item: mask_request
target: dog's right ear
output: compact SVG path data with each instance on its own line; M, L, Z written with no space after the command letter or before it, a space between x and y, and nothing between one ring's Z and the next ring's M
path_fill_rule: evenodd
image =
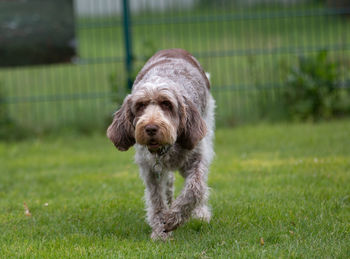
M114 115L113 121L107 130L107 135L108 137L120 151L125 151L135 144L134 130L133 121L134 117L131 111L131 95L128 95L125 99L121 107Z

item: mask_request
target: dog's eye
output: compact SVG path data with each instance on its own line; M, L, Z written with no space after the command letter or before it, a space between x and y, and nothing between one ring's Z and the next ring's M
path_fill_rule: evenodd
M162 101L161 104L160 104L163 109L171 110L172 108L172 106L171 102L167 101Z
M146 104L141 102L137 103L135 107L136 109L136 111L140 111L144 109L146 106Z

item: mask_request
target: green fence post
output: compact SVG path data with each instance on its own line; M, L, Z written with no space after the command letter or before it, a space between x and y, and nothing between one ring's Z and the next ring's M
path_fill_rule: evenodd
M127 76L127 86L130 90L131 88L133 83L132 76L133 59L132 48L131 19L129 3L129 0L123 0L123 28L124 34L125 54L125 61Z

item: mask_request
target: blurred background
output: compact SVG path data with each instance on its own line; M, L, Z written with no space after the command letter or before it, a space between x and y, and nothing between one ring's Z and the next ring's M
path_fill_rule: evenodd
M111 121L113 112L117 109L128 92L135 76L147 59L160 49L173 48L184 48L193 54L211 75L212 91L217 103L217 126L233 126L264 121L315 121L350 116L350 1L344 0L77 0L1 0L0 5L0 138L5 139L24 137L29 134L40 134L70 130L86 133L104 130Z

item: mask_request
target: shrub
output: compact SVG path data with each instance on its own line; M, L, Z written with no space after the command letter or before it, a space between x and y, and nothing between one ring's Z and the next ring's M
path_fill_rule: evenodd
M341 113L346 113L348 108L343 101L345 97L344 94L345 90L341 88L340 65L339 63L328 58L328 54L327 51L321 51L315 56L303 57L299 57L297 64L291 68L287 76L286 85L284 93L284 96L286 107L290 117L297 120L310 120L329 119Z

